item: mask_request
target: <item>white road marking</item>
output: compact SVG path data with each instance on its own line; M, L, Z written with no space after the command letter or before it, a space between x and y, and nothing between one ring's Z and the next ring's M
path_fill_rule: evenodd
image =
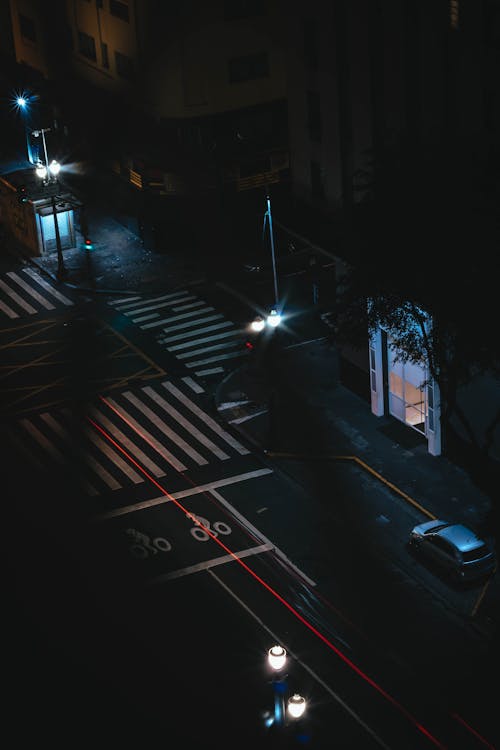
M171 493L168 496L162 495L152 499L131 505L121 507L98 515L93 518L93 522L99 522L112 518L128 514L159 505L171 502L171 498L180 499L194 495L212 491L217 488L234 484L267 475L273 473L273 469L265 468L221 479L202 485Z
M175 396L179 400L194 414L200 419L227 443L242 455L248 454L250 452L230 434L223 429L220 425L201 409L185 395L172 383L167 381L162 383L163 387Z
M193 380L190 376L186 376L181 379L190 387L191 387L194 392L198 394L204 392L204 388Z
M185 340L186 338L200 334L234 325L231 321L224 321L224 322L216 324L202 328L196 328L191 331L180 334L174 336L166 337L159 339L159 343L169 343L180 340Z
M206 364L208 364L222 360L235 358L236 357L246 356L249 352L247 348L236 352L218 356L216 356L200 360L194 362L186 363L186 367L191 368Z
M223 451L188 420L176 409L158 394L149 385L141 389L148 395L177 422L189 432L202 444L221 460L225 460L231 457Z
M250 400L246 399L247 400L234 401L221 403L218 407L218 411L222 411L225 410L246 404L250 403Z
M13 290L2 280L0 278L0 288L16 303L30 314L33 314L37 312L36 308L33 307L28 303Z
M10 318L18 318L19 314L15 312L10 308L2 302L0 300L0 310L1 310Z
M125 297L115 300L108 301L108 305L118 305L124 302L131 302L136 300L140 300L143 298L139 296L132 296L130 297Z
M187 467L181 462L169 451L151 434L136 421L124 408L120 406L112 399L108 399L109 404L115 409L118 414L124 418L124 421L129 423L137 433L138 435L142 437L166 460L178 471L186 471Z
M141 316L137 318L132 318L132 322L135 323L141 322L155 318L159 318L159 313L149 313L151 314Z
M216 314L194 321L190 321L175 325L175 326L166 327L162 329L165 333L186 328L215 320L219 320L225 316L222 314ZM192 333L198 333L200 330L194 331L194 329ZM188 333L183 335L189 335Z
M209 461L205 458L193 448L179 435L167 425L164 421L159 418L155 412L146 405L130 391L121 394L126 398L154 424L156 428L164 434L199 465L207 465Z
M153 302L158 302L167 299L171 299L175 297L179 297L190 293L186 290L176 292L160 296L149 299L149 300L141 296L132 297L132 298L125 299L122 301L127 301L131 304L122 305L124 306L120 310L124 310L130 307L135 307L140 304L149 304ZM121 304L121 301L112 301L114 302L109 302L109 304Z
M212 571L208 569L208 572L227 592L231 597L237 601L240 605L255 621L259 623L270 636L270 642L280 643L297 663L312 676L314 680L323 687L326 691L359 725L363 727L372 738L385 750L392 750L383 741L343 699L320 677L306 664L299 657L280 636L276 635L250 607L226 584Z
M25 268L24 271L26 273L30 276L41 286L50 294L54 296L58 300L67 306L74 305L74 302L62 294L56 289L51 286L48 282L36 273L33 269L29 268Z
M141 326L142 329L147 329L168 323L174 322L176 321L194 317L196 315L203 314L214 311L215 308L208 306L204 308L199 310L168 317L169 318L164 318L160 321L158 321ZM197 321L190 321L188 325L192 325Z
M165 472L159 467L139 448L120 430L98 410L94 408L89 412L101 425L126 447L134 457L138 459L152 474L158 478L165 476Z
M92 427L87 427L84 432L89 438L107 457L110 460L135 484L139 484L144 481L144 477L139 475L132 467L128 465L116 451L98 435L94 431Z
M48 426L57 434L65 440L69 442L70 437L67 431L53 416L46 412L46 413L41 414L41 419L43 419ZM80 479L83 483L86 490L90 495L95 495L99 494L97 490L84 478L86 477L80 477Z
M170 300L155 304L149 304L145 307L135 309L124 312L124 315L130 316L139 313L147 312L165 307L171 306L173 304L177 304L177 300L175 301ZM184 300L189 300L196 298L193 296L186 296L181 299Z
M273 547L267 544L263 544L256 547L225 555L181 569L165 574L160 575L148 581L146 585L155 585L160 584L166 581L182 577L226 563L235 562L235 558L239 559L269 551Z
M199 301L192 303L182 305L178 307L173 307L172 310L174 312L180 312L184 310L191 309L193 308L202 306L206 304L206 302L202 300L199 300ZM193 297L189 298L193 300Z
M14 272L8 272L7 275L12 279L44 307L51 310L55 309L55 306L44 298L44 297L31 287L21 278Z
M203 337L193 340L172 346L166 348L171 352L178 351L192 347L200 343L204 343L230 337L237 336L241 335L241 331L235 328L234 330L212 335L211 336Z
M244 422L266 413L269 412L267 408L261 410L254 413L237 418L230 420L229 421L230 424L240 424Z
M220 343L201 348L196 350L183 353L176 355L177 359L182 360L197 355L202 354L206 352L215 351L219 349L228 349L237 346L241 346L240 340L235 340L233 341Z
M195 375L200 376L210 375L212 374L221 373L225 370L221 367L215 367L217 368L212 368L203 370L195 371Z

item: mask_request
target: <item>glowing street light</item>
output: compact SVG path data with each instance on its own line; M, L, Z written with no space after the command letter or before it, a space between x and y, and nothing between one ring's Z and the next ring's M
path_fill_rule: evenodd
M16 103L18 107L23 109L27 106L27 102L28 103L26 98L22 96L18 96L16 99Z
M47 175L47 169L41 161L38 161L35 167L35 172L37 177L43 180L45 180Z
M269 649L268 654L268 662L271 667L274 671L280 671L284 667L286 663L287 655L286 651L281 645L276 645Z
M259 316L253 320L250 325L251 330L255 332L261 332L264 328L266 323L263 317Z
M52 160L49 166L49 170L53 177L57 177L60 171L61 167L60 162L59 164L56 160Z
M268 325L272 328L276 328L281 323L282 317L277 311L274 307L270 312L268 316L266 321Z
M296 719L300 718L304 713L306 709L306 701L303 697L298 694L293 694L288 700L287 704L287 708L288 714L291 718Z

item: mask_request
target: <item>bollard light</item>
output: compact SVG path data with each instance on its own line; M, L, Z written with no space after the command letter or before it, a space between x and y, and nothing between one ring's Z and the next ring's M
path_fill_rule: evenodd
M258 316L258 317L254 319L250 325L252 331L256 332L260 332L264 329L265 325L265 320L260 316Z
M284 666L286 662L286 650L282 646L276 645L269 649L268 654L268 662L272 669L276 671L281 670Z
M277 310L273 308L267 317L267 323L270 327L275 328L279 325L282 319L281 315L277 312Z
M298 694L293 694L288 700L287 707L288 713L292 719L296 719L300 718L304 714L306 707L306 702L304 698Z

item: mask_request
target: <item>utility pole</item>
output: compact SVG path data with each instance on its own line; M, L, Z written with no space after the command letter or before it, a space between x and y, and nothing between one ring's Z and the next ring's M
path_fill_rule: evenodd
M274 241L274 237L272 224L271 205L269 193L266 197L267 203L267 209L264 214L263 231L263 241L265 236L266 218L269 225L269 229L271 248L274 287L275 299L275 305L277 309L279 306L279 300L277 279L275 255Z

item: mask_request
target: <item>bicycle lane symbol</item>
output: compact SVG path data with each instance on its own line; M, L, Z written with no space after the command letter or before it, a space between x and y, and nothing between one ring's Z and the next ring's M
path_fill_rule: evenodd
M211 537L202 527L205 527L214 537L218 537L219 534L223 536L231 534L232 530L229 525L222 521L215 521L212 525L209 520L201 516L189 513L187 516L190 520L194 522L195 526L189 530L191 534L197 541L204 542L208 541Z
M163 537L156 537L152 538L144 533L132 528L127 528L125 533L129 539L129 543L128 550L133 557L140 560L145 560L160 553L167 553L172 550L172 546L170 542Z

